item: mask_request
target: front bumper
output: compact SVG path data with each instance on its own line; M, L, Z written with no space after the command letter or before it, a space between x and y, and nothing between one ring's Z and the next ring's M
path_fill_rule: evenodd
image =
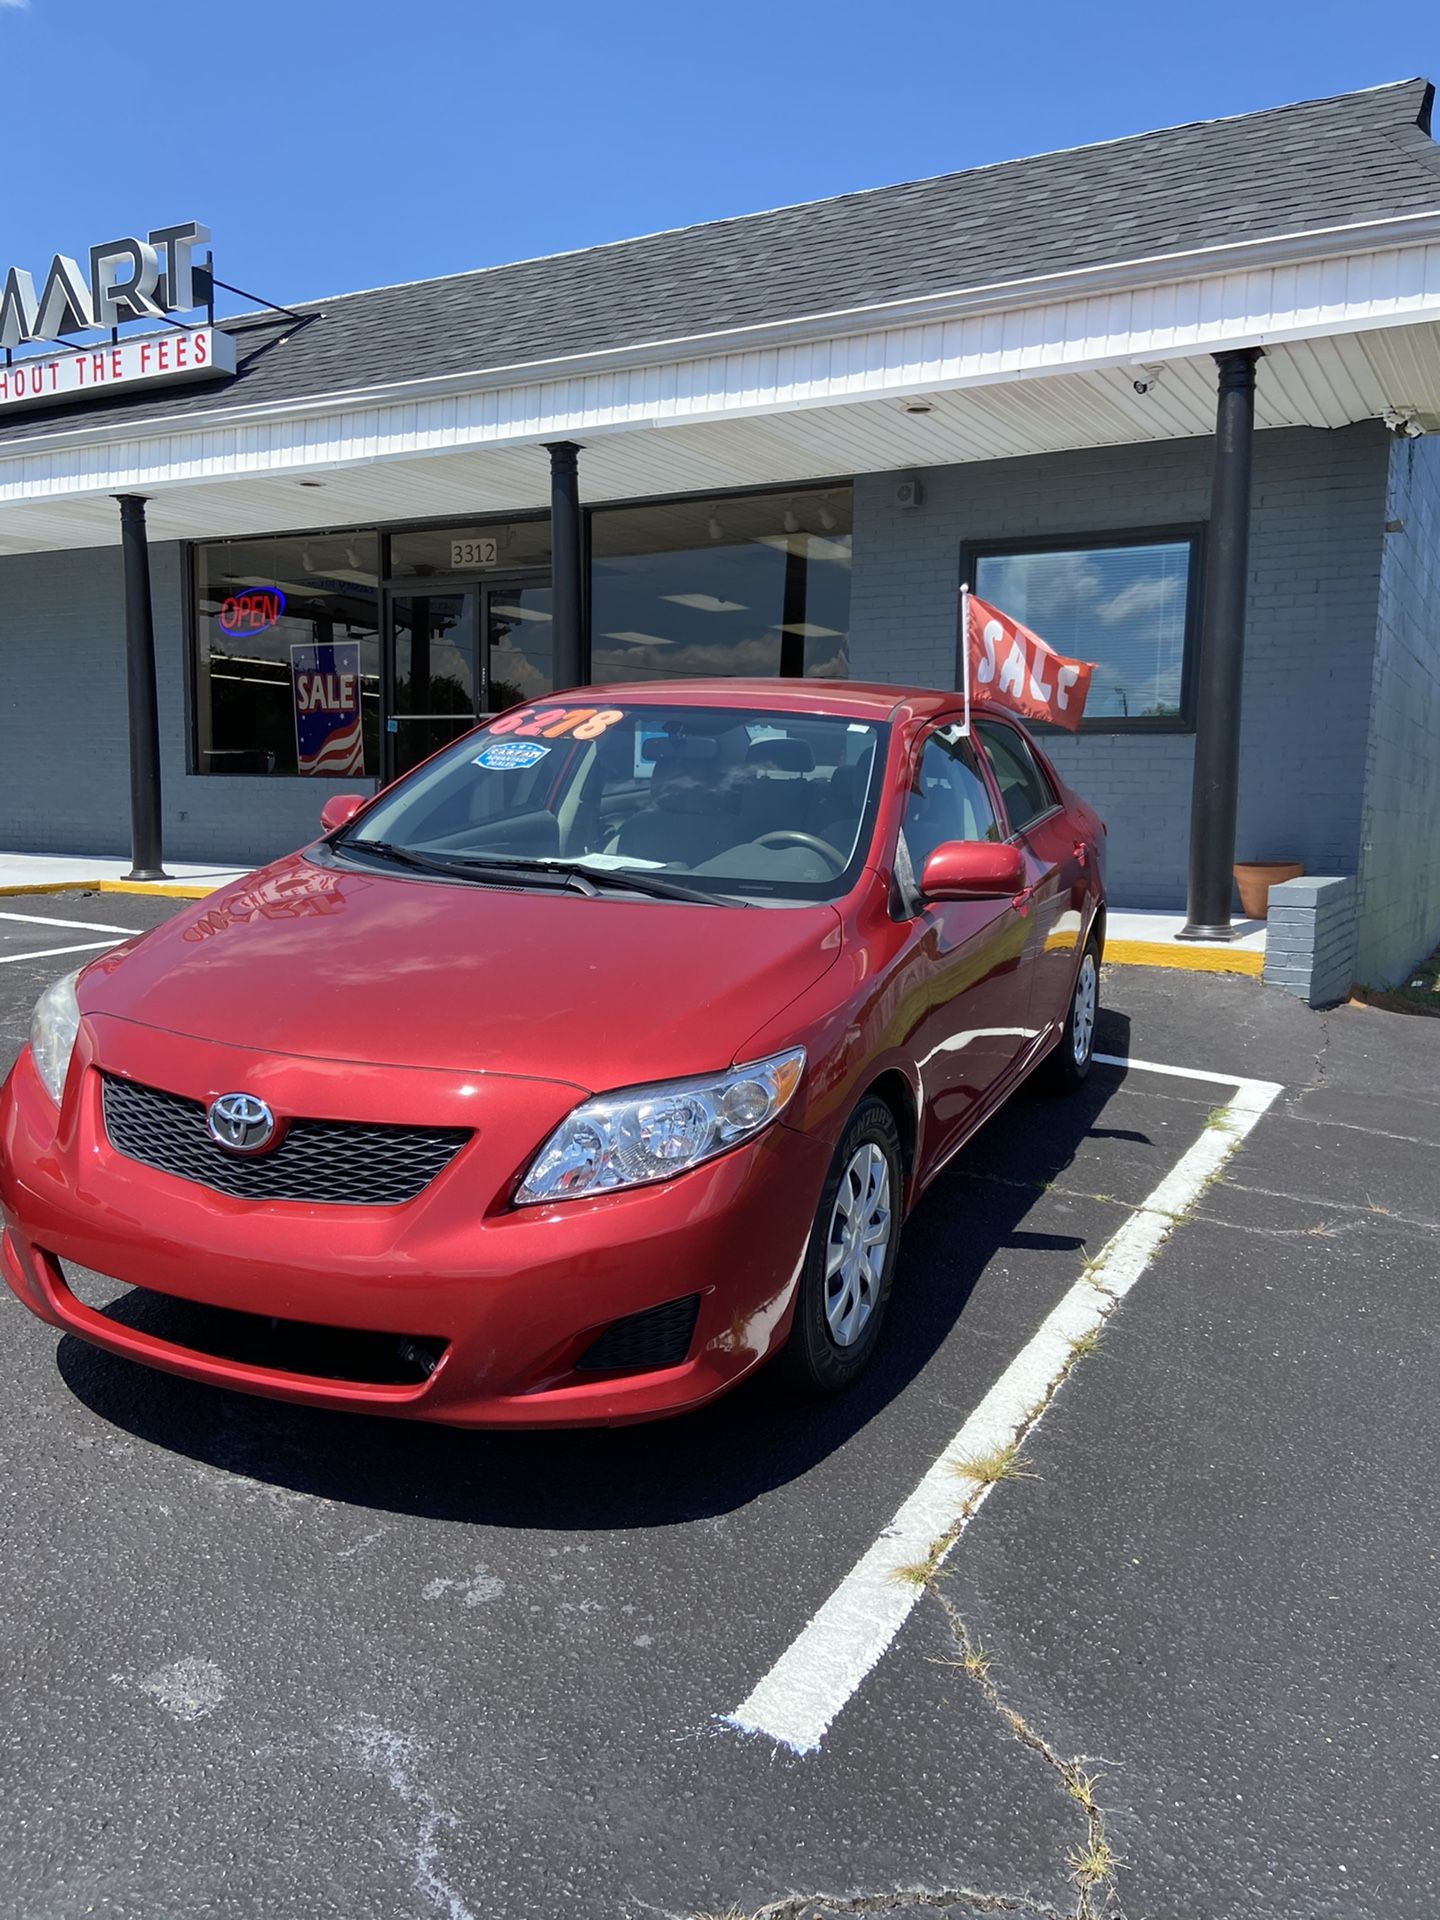
M671 1182L549 1208L511 1209L504 1200L534 1149L581 1094L574 1088L524 1079L286 1059L207 1045L100 1017L84 1021L59 1120L25 1051L0 1092L0 1271L19 1299L44 1320L108 1350L191 1379L298 1403L486 1427L610 1424L647 1419L701 1404L729 1388L771 1351L788 1328L791 1297L829 1159L824 1144L778 1123L752 1142ZM365 1207L237 1200L121 1156L107 1142L96 1062L106 1069L201 1101L232 1087L251 1087L281 1112L428 1125L472 1124L475 1137L417 1198L402 1206ZM62 1260L177 1299L310 1325L444 1343L438 1366L418 1385L339 1380L217 1357L92 1310L66 1286ZM623 1375L576 1373L574 1362L610 1322L698 1292L697 1325L683 1364Z

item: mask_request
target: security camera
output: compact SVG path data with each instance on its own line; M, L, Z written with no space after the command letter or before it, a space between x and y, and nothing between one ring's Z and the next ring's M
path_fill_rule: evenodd
M1415 408L1407 406L1393 406L1386 409L1383 416L1384 424L1395 435L1412 439L1422 437L1427 431Z
M1158 384L1163 372L1162 365L1142 365L1132 371L1132 387L1137 396L1143 396L1151 392Z

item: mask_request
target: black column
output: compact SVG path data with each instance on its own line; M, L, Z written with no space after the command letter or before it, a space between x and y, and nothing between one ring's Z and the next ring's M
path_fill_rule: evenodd
M120 506L124 576L131 812L132 868L125 878L137 881L166 880L162 864L161 771L153 619L144 496L125 495L116 497Z
M571 442L549 443L551 470L553 657L554 683L557 690L581 684L587 679L583 625L583 538L578 486L577 457L580 446Z
M1197 696L1197 715L1190 829L1187 917L1180 939L1228 940L1234 937L1230 919L1235 849L1242 680L1246 612L1255 379L1259 348L1215 354L1219 377L1210 523L1208 531Z
M780 676L785 677L804 677L805 636L793 630L805 624L808 567L806 534L798 533L789 537L785 555L782 597L782 620L780 634Z

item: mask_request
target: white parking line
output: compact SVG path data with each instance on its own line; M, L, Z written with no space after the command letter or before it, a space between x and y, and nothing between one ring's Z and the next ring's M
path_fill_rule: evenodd
M44 958L109 948L121 942L119 937L67 946L0 955L0 966Z
M0 920L52 927L80 929L114 933L124 936L139 931L107 923L99 923L4 911L0 913Z
M742 1732L763 1735L801 1755L816 1750L831 1724L888 1648L920 1596L921 1588L896 1573L912 1566L946 1558L989 1491L956 1471L955 1462L1020 1442L1039 1424L1078 1337L1100 1328L1141 1276L1184 1214L1283 1089L1275 1083L1096 1054L1097 1063L1234 1087L1234 1092L1199 1138L1114 1235L980 1402L894 1518L766 1675L725 1721Z

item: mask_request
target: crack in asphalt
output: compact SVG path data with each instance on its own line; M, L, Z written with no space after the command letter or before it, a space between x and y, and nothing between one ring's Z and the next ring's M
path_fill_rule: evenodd
M956 1469L974 1480L974 1488L950 1528L931 1542L926 1559L914 1566L895 1568L895 1578L913 1583L939 1602L959 1657L945 1663L967 1674L1016 1741L1043 1761L1085 1818L1085 1842L1067 1855L1066 1874L1076 1889L1076 1906L1068 1911L1029 1898L970 1888L894 1890L845 1896L820 1893L784 1895L746 1913L734 1907L721 1914L666 1915L666 1920L812 1920L823 1916L924 1910L981 1913L1011 1913L1037 1920L1126 1920L1114 1877L1122 1863L1110 1849L1103 1812L1093 1793L1100 1776L1084 1771L1091 1757L1083 1753L1066 1760L1050 1741L1004 1700L989 1672L990 1660L971 1638L958 1612L940 1588L942 1560L998 1479L1030 1478L1019 1446L1081 1362L1098 1350L1094 1341L1073 1343L1062 1366L1048 1383L1040 1400L1030 1409L1005 1454L1003 1465L986 1477L956 1460ZM1107 1324L1121 1302L1096 1278L1090 1282L1107 1299L1103 1324Z
M822 1916L915 1911L1015 1914L1034 1920L1073 1920L1073 1916L1058 1908L1024 1898L963 1887L943 1889L917 1888L876 1894L838 1895L823 1893L784 1896L746 1914L732 1908L728 1913L691 1915L688 1920L822 1920ZM684 1920L683 1916L669 1915L665 1920Z
M1421 1218L1380 1206L1373 1202L1363 1203L1310 1194L1295 1194L1234 1181L1230 1191L1284 1202L1288 1204L1314 1206L1322 1210L1355 1214L1363 1221L1383 1221L1395 1226L1413 1228L1426 1235L1440 1234L1440 1222Z
M960 1658L951 1663L976 1684L984 1698L1019 1743L1035 1754L1055 1773L1068 1797L1081 1809L1086 1824L1085 1847L1073 1849L1067 1860L1068 1874L1077 1890L1077 1903L1070 1920L1124 1920L1115 1877L1120 1863L1109 1845L1104 1814L1094 1794L1100 1776L1084 1771L1091 1757L1082 1753L1065 1760L1050 1741L1005 1701L990 1673L990 1660L970 1635L957 1609L944 1593L934 1575L926 1583L927 1592L940 1604Z
M1311 1090L1325 1084L1327 1072L1326 1057L1330 1048L1331 1038L1329 1019L1322 1013L1319 1018L1321 1034L1321 1042L1314 1055L1315 1075Z
M1376 1204L1341 1201L1329 1196L1298 1195L1230 1180L1223 1171L1206 1183L1206 1191L1223 1182L1230 1191L1297 1205L1312 1205L1323 1211L1354 1213L1358 1218L1355 1225L1383 1221L1392 1227L1409 1228L1428 1236L1440 1233L1440 1222L1400 1213ZM1053 1181L1034 1181L982 1171L965 1171L956 1176L969 1180L1111 1206L1130 1213L1154 1213L1158 1210L1142 1202L1132 1203L1112 1194L1065 1187ZM1289 1229L1265 1227L1230 1221L1200 1211L1194 1202L1182 1217L1233 1231L1271 1237L1327 1237L1321 1225ZM1378 1135L1433 1149L1431 1143L1408 1136ZM1333 1231L1351 1231L1348 1225ZM1316 1125L1332 1124L1324 1121L1312 1121ZM1373 1129L1355 1129L1374 1134Z

